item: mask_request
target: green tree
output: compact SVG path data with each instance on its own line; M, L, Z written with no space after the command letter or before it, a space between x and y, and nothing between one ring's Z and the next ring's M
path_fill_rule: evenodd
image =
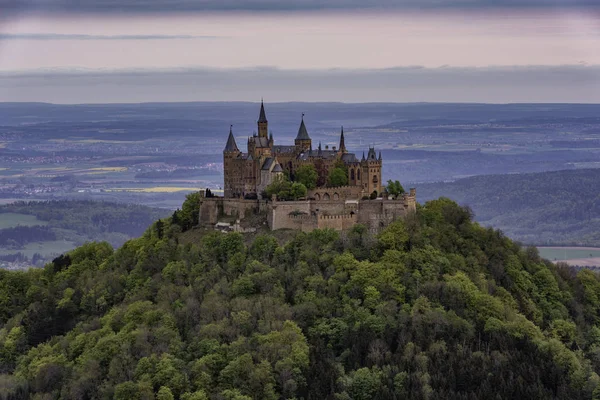
M307 188L304 184L296 182L294 182L291 187L290 191L290 195L293 200L296 200L301 198L306 197L307 192Z
M157 400L174 400L174 397L171 391L168 387L164 386L161 386L159 390L156 397Z
M318 174L316 168L311 163L307 165L303 165L296 169L295 174L295 181L303 184L306 188L310 190L316 188L318 178Z
M348 185L348 180L347 173L344 168L336 167L331 170L329 174L327 183L329 187L337 187L344 186Z
M396 198L400 195L405 193L405 191L403 187L399 181L397 179L396 181L388 180L386 188L388 193L394 197L395 198Z

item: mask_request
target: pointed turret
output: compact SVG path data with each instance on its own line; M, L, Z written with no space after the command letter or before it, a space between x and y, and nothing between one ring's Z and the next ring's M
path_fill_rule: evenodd
M379 161L382 161L382 154L380 150L379 153Z
M268 122L266 116L264 105L264 103L261 98L261 106L259 116L259 118L257 122L258 128L258 135L259 137L263 137L266 139L268 136Z
M312 147L312 142L305 125L303 118L305 114L302 114L302 118L300 126L298 132L297 136L295 139L295 146L302 151L309 151Z
M262 99L261 100L261 107L258 121L259 123L264 122L264 123L268 122L266 116L265 110L264 107L264 103Z
M311 140L309 136L303 119L304 115L303 113L301 122L296 139L294 140Z
M239 152L239 148L238 148L234 137L232 131L232 126L231 124L228 139L226 145L224 149L224 152Z
M367 155L367 159L370 161L378 159L376 157L376 155L375 148L369 148L368 154Z
M365 154L363 150L362 159L361 161L365 161Z
M347 153L347 151L345 145L344 133L343 126L341 128L340 144L339 147L339 152L342 153Z

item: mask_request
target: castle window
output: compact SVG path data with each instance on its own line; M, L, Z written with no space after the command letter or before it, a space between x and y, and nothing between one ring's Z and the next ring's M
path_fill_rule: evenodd
M362 179L360 177L360 170L361 169L357 170L357 180L358 180Z
M355 173L354 169L351 169L350 174L350 178L353 182L355 179Z
M374 175L373 178L373 183L378 183L378 179L376 175Z
M327 193L326 192L323 196L323 200L327 200L326 201L330 200L330 195Z
M321 198L320 194L318 193L315 194L315 199L318 200L322 199Z
M334 193L333 198L335 200L339 200L339 196L338 193Z

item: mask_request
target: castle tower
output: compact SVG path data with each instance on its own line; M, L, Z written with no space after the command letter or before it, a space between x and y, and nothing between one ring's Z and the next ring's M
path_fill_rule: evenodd
M258 136L261 137L268 138L268 122L267 120L263 102L261 98L261 107L258 122L257 120L258 128Z
M303 120L304 114L302 114L302 118L300 126L298 132L297 136L295 139L295 145L299 150L303 151L307 151L312 149L312 142L305 125Z
M381 151L378 159L374 148L369 148L369 149L366 159L363 155L361 162L363 189L369 194L375 191L379 195L382 191L381 173L382 171L382 162Z
M236 166L237 165L234 160L240 156L241 152L237 146L235 139L232 132L232 126L230 126L230 130L227 142L223 151L224 177L224 196L227 198L236 197L236 194L239 188L239 184L238 180L240 179Z

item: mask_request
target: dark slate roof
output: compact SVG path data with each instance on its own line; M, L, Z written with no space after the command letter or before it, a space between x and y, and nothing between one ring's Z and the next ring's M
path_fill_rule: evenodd
M252 139L253 139L256 146L257 147L262 148L269 147L269 143L268 138L264 137L257 136L253 136Z
M347 163L358 163L359 161L355 155L356 154L350 153L346 153L342 155L342 160Z
M261 99L261 106L259 118L258 122L260 123L264 122L268 122L266 118L266 115L263 103Z
M276 153L291 153L295 152L296 147L294 146L275 145L274 147L273 145L273 152Z
M321 158L325 159L329 158L333 158L337 157L338 152L337 151L329 150L309 150L309 151L299 154L297 158L300 160L307 160L310 158Z
M234 137L233 135L231 127L230 130L227 142L225 147L224 152L235 152L239 151Z
M270 170L270 169L272 165L275 160L274 159L269 157L269 158L266 159L261 169L264 170Z
M339 147L340 151L345 152L346 152L345 142L343 126L342 126L341 130L340 143Z
M302 119L301 124L299 128L297 136L295 140L310 140L310 137L307 131L307 130L302 117Z
M369 148L368 154L367 157L368 160L376 160L377 158L376 153L374 148Z
M272 172L283 172L283 170L280 164L279 163L273 168Z

